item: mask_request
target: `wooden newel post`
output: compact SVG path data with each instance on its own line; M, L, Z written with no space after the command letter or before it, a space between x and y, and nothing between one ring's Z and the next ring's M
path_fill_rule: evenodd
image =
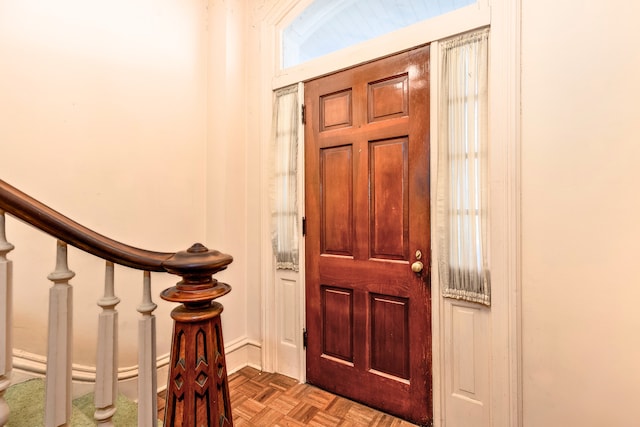
M162 292L161 296L164 300L183 303L172 311L171 315L174 320L174 326L168 379L164 425L168 427L184 427L203 426L212 427L233 426L230 402L220 315L223 309L222 305L212 300L229 293L231 287L212 278L213 274L226 268L233 261L232 257L196 243L186 251L178 252L162 264L168 272L181 276L182 280L177 285Z

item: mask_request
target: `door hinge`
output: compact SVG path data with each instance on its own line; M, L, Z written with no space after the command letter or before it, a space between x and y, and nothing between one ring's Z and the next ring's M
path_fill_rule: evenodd
M308 339L308 333L306 329L303 329L303 348L307 349Z
M302 217L302 235L306 237L307 227L306 217Z
M306 124L306 108L305 104L302 104L301 107L301 121L303 125Z

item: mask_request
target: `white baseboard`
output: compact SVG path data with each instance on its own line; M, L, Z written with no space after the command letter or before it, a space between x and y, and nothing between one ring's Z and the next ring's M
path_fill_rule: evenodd
M226 359L227 373L230 374L235 372L246 366L250 366L260 370L262 369L262 344L246 337L242 337L225 345L225 355Z
M251 340L246 337L242 337L225 345L225 350L227 373L231 374L246 366L250 366L261 370L261 343ZM14 348L13 357L13 368L11 382L15 384L35 378L44 378L46 371L46 357ZM72 364L73 399L93 391L96 378L96 367L76 364ZM133 400L137 400L137 389L138 365L118 368L118 388L121 393ZM158 386L158 391L166 390L166 382L168 377L169 353L156 359Z
M14 348L13 359L12 383L15 384L35 378L44 378L46 371L46 357ZM75 398L93 391L96 378L96 367L77 364L72 364L72 378L73 388L72 397ZM138 365L118 368L118 388L121 393L133 400L137 400L137 389ZM158 383L158 391L163 391L166 387L166 380L168 376L169 354L157 358L156 362Z

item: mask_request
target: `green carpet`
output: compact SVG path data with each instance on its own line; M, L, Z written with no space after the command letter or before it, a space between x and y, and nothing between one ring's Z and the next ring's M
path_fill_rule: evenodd
M44 379L33 379L10 387L5 393L5 397L10 409L9 427L31 427L44 425ZM72 411L71 426L75 427L96 426L93 417L95 409L93 401L93 392L72 400ZM137 404L120 394L116 400L117 410L112 422L117 426L137 426Z

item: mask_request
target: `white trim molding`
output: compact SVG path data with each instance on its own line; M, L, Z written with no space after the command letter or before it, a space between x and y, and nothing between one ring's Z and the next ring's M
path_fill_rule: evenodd
M228 375L246 366L250 366L261 370L261 343L242 337L225 345L225 356ZM46 371L47 357L18 349L13 349L13 366L12 385L35 378L44 378ZM78 397L93 391L96 380L96 366L72 364L73 398ZM137 400L137 383L139 372L139 365L119 367L117 374L119 392L133 400ZM158 393L166 388L166 380L168 376L170 357L168 353L157 358L156 362L158 379Z
M246 337L241 337L225 345L225 358L228 375L237 371L246 366L249 366L262 371L262 345L259 341L252 340Z
M46 366L47 360L45 356L32 353L18 349L13 349L13 363L14 369L11 383L15 384L35 378L43 378L46 373ZM76 364L72 364L73 398L77 397L93 391L94 386L96 379L96 367L92 366ZM137 381L139 370L138 365L123 367L118 368L117 376L119 392L133 400L137 400ZM158 383L158 391L163 391L166 387L166 379L168 376L168 367L170 359L169 353L156 358L158 378L162 379Z
M13 354L13 358L14 368L35 376L44 376L46 372L46 364L47 360L45 356L32 353L18 349L14 349ZM72 381L82 383L95 383L96 377L96 367L86 365L72 364ZM138 365L118 368L118 381L121 381L136 378L138 374ZM163 367L169 365L169 354L161 356L157 359L158 367Z
M273 84L274 88L284 87L290 84L315 78L363 63L390 55L437 40L468 31L488 25L490 18L490 10L485 0L481 0L476 3L437 17L417 23L376 38L338 51L287 69L281 69L277 61ZM297 7L288 9L288 14L283 16L275 26L276 42L276 54L280 55L278 35L292 19L301 11Z
M520 244L520 35L521 0L479 0L477 4L431 21L423 22L351 48L284 70L279 67L279 33L310 0L271 0L254 11L255 37L260 39L259 55L260 84L258 96L262 177L266 189L268 149L272 111L271 100L274 89L325 75L345 68L428 43L436 50L438 40L486 26L491 28L489 75L490 191L490 260L492 279L492 307L483 311L487 327L481 331L485 354L491 356L484 362L489 372L490 425L497 427L522 427L522 402L520 294L521 271ZM444 367L446 363L444 349L444 306L437 286L433 286L433 372L434 426L473 425L469 423L457 424L447 416L444 406ZM274 369L276 353L271 350L277 322L272 312L274 279L269 238L265 230L262 247L263 362L266 370ZM268 224L268 206L265 190L261 198L263 225ZM432 97L437 95L436 82L432 80ZM437 123L437 116L431 116L432 123ZM437 282L437 276L432 276L432 283ZM432 137L432 150L436 140ZM432 178L435 170L433 161Z
M491 375L492 381L491 426L517 427L522 425L522 388L521 297L521 222L520 199L521 95L520 79L521 31L521 0L492 0L492 12L489 86L490 180L490 223L492 291L492 360Z

